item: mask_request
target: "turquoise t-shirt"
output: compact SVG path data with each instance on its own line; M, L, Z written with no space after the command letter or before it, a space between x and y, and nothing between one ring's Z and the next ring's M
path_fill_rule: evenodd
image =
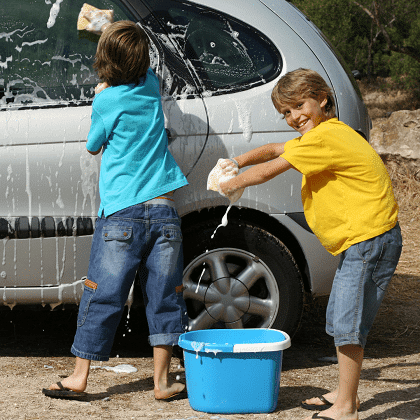
M97 151L103 146L99 183L100 200L99 217L104 212L105 217L130 206L141 203L186 185L188 182L169 151L159 90L158 79L150 68L138 85L131 84L110 87L97 94L93 102L91 126L86 146L88 150L93 152Z

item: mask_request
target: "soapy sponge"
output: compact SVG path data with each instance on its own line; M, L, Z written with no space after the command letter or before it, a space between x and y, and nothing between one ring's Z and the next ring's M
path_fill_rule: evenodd
M84 16L85 13L95 11L100 11L104 13L107 17L109 21L112 21L114 12L113 10L101 10L93 6L86 3L84 3L78 17L77 24L77 29L80 30L84 30L88 26L90 22Z
M224 161L227 159L219 159L215 167L211 171L208 176L207 183L207 190L210 190L218 192L223 196L219 188L219 184L235 177L238 173L238 169L236 168L229 167L229 169L225 168ZM244 189L239 189L232 194L228 196L226 196L230 201L232 203L236 202L242 196Z

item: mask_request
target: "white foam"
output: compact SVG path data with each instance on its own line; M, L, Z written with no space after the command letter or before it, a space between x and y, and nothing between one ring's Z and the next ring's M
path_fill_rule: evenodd
M236 101L235 102L238 114L239 126L242 130L243 134L243 136L248 143L251 142L253 131L251 120L251 112L242 102Z
M206 343L202 342L197 342L193 341L192 343L191 341L191 347L195 350L196 354L196 359L198 359L198 353L202 350Z
M11 57L6 57L6 61L2 62L0 60L0 68L5 68L6 70L8 66L7 63L12 61L13 60L13 56L9 56Z
M205 352L208 353L214 353L212 354L217 355L217 353L222 352L224 351L217 349L206 349Z
M107 365L101 366L102 365L91 366L91 369L104 369L108 371L112 371L116 373L133 373L137 372L137 368L131 365L127 364L121 364L114 367L106 366Z
M60 2L61 4L63 0L56 0L56 2L52 6L50 10L50 14L49 18L47 22L47 28L50 28L54 26L58 15L60 10Z
M216 233L220 226L221 227L226 227L228 223L228 219L227 217L228 213L232 206L232 204L231 202L227 209L222 219L222 220L221 224L218 225L215 230L211 237L211 239L213 239Z
M204 267L201 274L199 279L197 285L195 292L196 293L198 293L199 288L201 281L202 278L206 269L205 265L203 263ZM206 254L208 251L209 250L206 250Z
M222 219L222 222L216 228L211 237L211 239L213 239L219 227L226 227L228 223L228 219L227 217L228 213L232 206L232 202L231 202L226 211ZM195 292L196 293L198 293L199 287L203 276L206 270L206 268L204 264L203 265L203 269L199 278ZM209 250L206 250L206 254L208 251Z

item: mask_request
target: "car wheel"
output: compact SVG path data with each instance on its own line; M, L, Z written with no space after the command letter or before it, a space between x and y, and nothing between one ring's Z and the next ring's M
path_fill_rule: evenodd
M236 220L229 220L227 227L220 227L211 239L219 221L214 220L190 226L184 230L184 253L185 267L183 279L184 296L190 321L189 330L216 328L272 328L279 329L293 335L299 325L303 309L303 284L299 269L291 253L280 240L260 227Z

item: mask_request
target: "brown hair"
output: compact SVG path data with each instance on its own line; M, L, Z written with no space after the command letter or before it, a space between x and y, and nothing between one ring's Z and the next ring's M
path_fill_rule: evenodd
M299 69L286 73L278 82L272 91L271 98L276 109L281 113L280 109L285 105L293 105L300 99L307 98L309 97L320 101L327 97L327 103L325 107L325 115L330 118L335 117L336 108L335 103L331 89L326 83L324 79L315 71L307 69L299 68Z
M97 72L99 78L110 85L114 86L133 83L138 84L141 77L145 75L150 65L149 50L149 40L143 29L133 22L129 21L117 21L109 26L102 34L99 40L95 57L95 61L93 67Z

